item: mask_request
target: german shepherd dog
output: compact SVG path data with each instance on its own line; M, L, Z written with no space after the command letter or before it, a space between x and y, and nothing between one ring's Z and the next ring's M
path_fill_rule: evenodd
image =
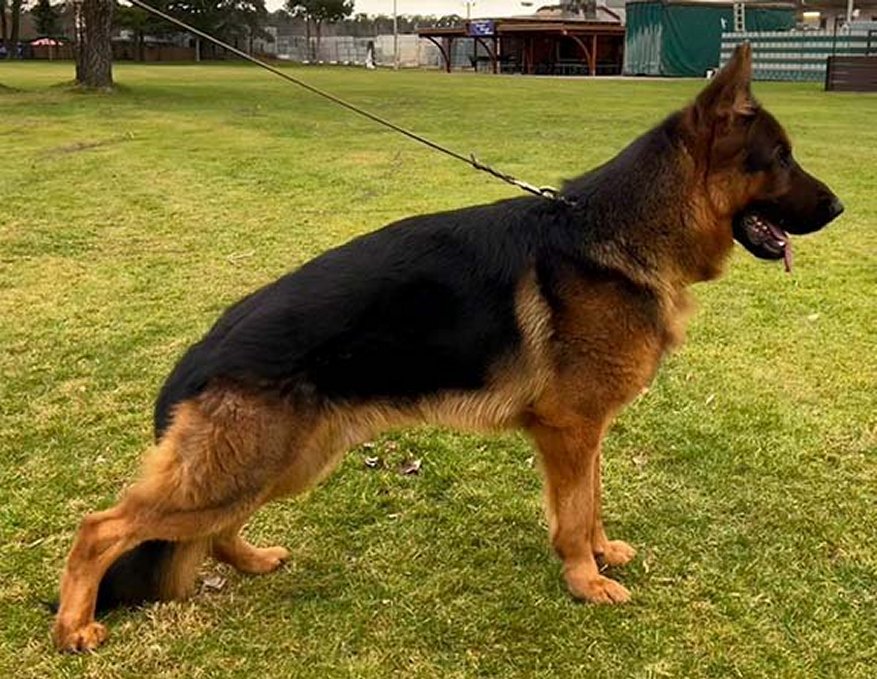
M614 416L650 382L664 354L682 341L688 308L688 286L718 277L735 239L759 259L779 260L789 251L789 235L817 231L844 209L835 194L796 163L783 127L750 94L751 53L744 45L690 105L665 120L604 165L564 185L561 201L527 197L403 220L330 251L241 300L226 311L204 338L188 349L163 386L155 408L155 446L146 457L141 476L111 509L87 515L80 525L62 575L54 639L60 650L92 650L107 637L94 612L122 603L183 598L192 591L198 567L207 554L248 574L273 572L290 554L283 547L257 548L239 534L248 517L271 499L301 492L329 473L346 450L389 428L422 423L477 429L523 428L532 438L540 454L551 543L562 561L564 578L573 597L596 603L622 603L630 597L627 588L600 573L598 562L621 567L636 554L630 544L607 538L601 517L600 442Z

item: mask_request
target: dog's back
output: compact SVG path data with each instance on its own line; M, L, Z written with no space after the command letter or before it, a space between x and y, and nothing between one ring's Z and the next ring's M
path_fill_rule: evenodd
M167 428L173 405L199 394L213 379L224 378L269 389L333 399L360 401L372 399L413 399L443 390L474 390L483 386L488 369L502 353L512 351L520 338L515 311L515 289L526 272L538 262L575 247L576 233L564 207L534 198L525 198L405 220L361 237L328 252L266 286L229 308L201 341L190 348L171 373L158 398L155 413L156 437Z

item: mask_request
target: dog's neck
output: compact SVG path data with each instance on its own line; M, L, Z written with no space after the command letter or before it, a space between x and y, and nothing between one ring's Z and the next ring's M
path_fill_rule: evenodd
M590 219L588 212L610 215L611 228L587 233L585 245L587 256L609 269L617 270L637 284L671 297L695 283L711 280L720 276L733 246L731 222L734 207L715 200L716 184L706 185L703 164L686 144L681 142L675 126L684 124L684 116L676 114L635 142L612 161L577 181L585 212L581 217L585 224L601 223Z

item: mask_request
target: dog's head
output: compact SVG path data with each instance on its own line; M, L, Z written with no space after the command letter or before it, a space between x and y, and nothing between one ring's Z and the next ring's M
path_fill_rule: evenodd
M806 234L822 228L843 212L842 202L826 185L805 171L795 160L789 139L778 121L755 100L750 92L751 70L751 48L747 43L737 48L732 58L700 94L689 110L689 124L696 130L697 150L713 209L731 220L734 238L750 252L759 258L773 260L785 257L788 266L790 253L790 234Z

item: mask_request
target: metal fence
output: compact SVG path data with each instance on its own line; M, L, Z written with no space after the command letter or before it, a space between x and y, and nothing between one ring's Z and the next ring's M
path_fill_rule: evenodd
M877 52L877 22L860 22L836 32L823 30L807 30L756 32L751 31L722 33L720 60L722 64L728 61L734 49L744 41L750 42L753 49L753 78L757 80L808 81L823 81L825 77L827 58L832 55L843 56L865 55L869 52Z
M365 65L369 43L373 43L376 66L392 66L394 62L394 35L379 35L372 37L330 36L321 38L318 49L315 37L309 40L304 36L278 36L276 42L276 51L279 58L299 62L319 62L333 64L350 64ZM398 36L399 64L403 67L443 67L440 51L430 42L417 36L408 34ZM453 61L455 66L470 65L472 53L472 46L468 44L454 44ZM467 43L471 41L455 41L459 43Z

